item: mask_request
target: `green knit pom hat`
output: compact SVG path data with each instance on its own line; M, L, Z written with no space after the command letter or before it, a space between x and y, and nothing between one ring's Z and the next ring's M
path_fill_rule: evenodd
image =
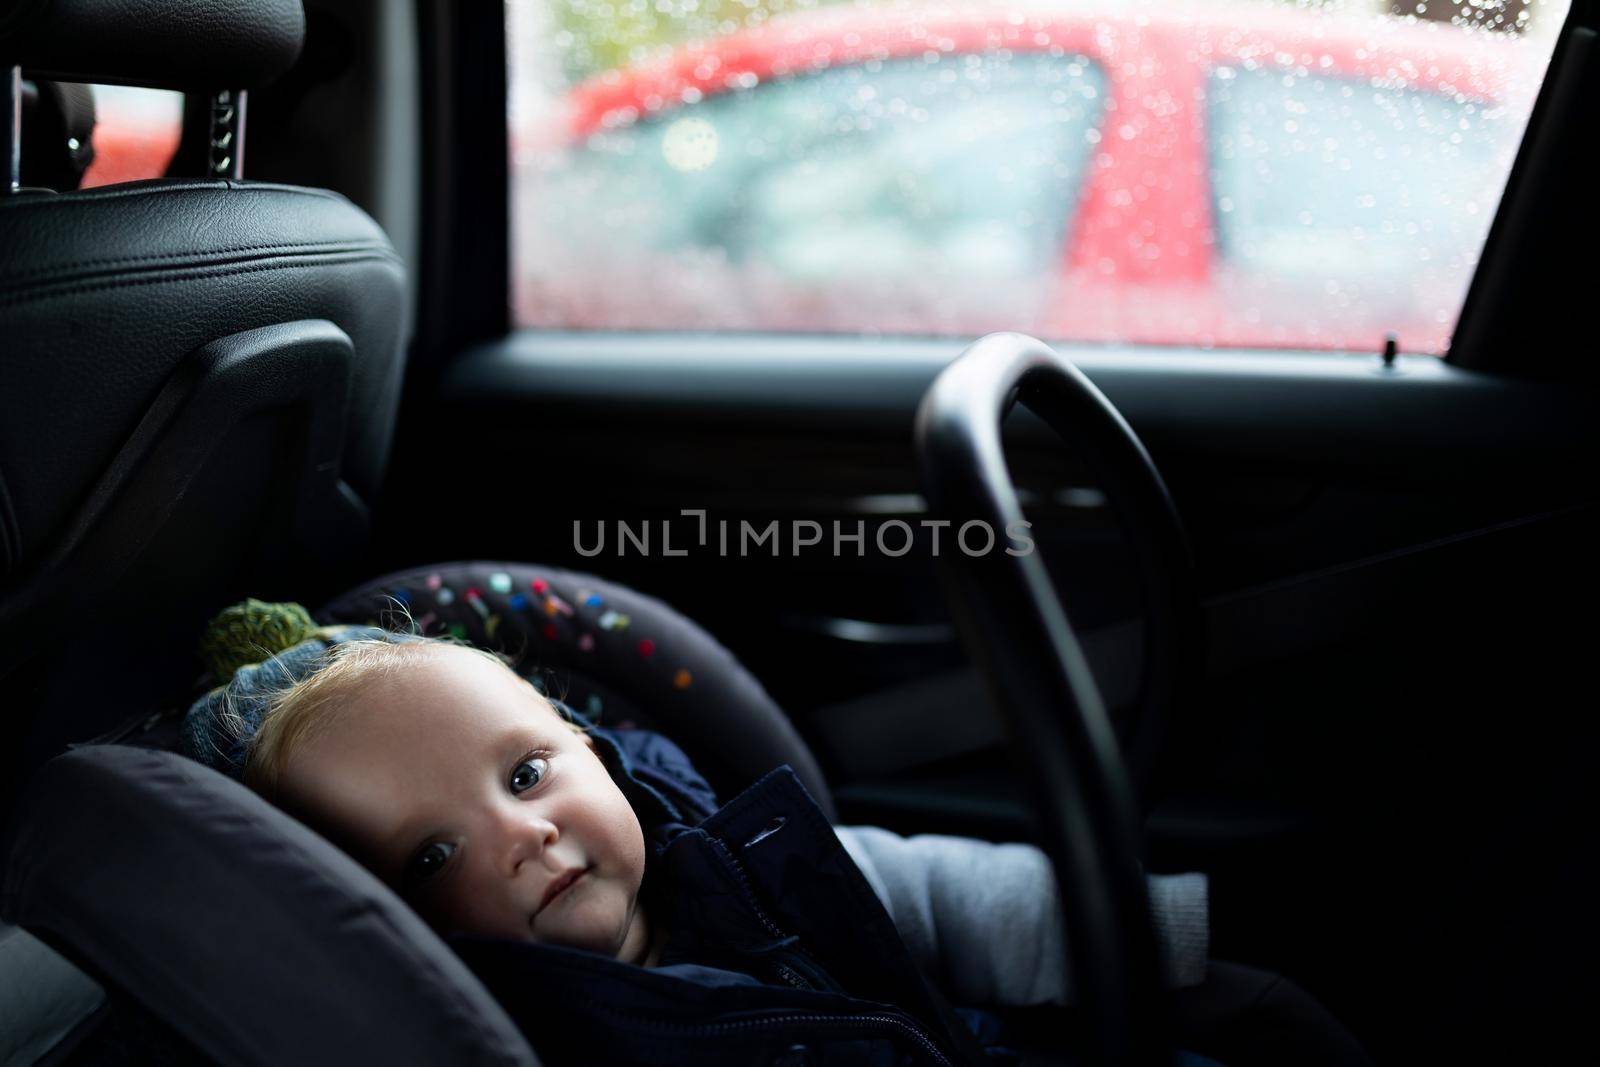
M225 609L210 621L199 646L199 653L218 685L227 683L240 667L262 661L316 636L319 628L304 606L293 602L271 603L251 598Z

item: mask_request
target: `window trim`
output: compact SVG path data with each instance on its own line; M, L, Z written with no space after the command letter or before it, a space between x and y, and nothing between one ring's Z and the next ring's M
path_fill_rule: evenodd
M1380 357L1298 351L1153 349L1136 346L1057 346L1113 401L1157 454L1171 447L1190 462L1202 459L1267 469L1361 472L1398 484L1482 479L1491 468L1523 484L1552 478L1580 498L1586 491L1563 472L1571 456L1592 447L1599 396L1556 384L1479 374L1428 355L1401 356L1389 367ZM452 365L440 384L444 403L480 411L540 409L545 428L614 417L634 428L692 426L766 432L783 428L826 435L853 433L904 444L920 397L939 370L962 351L972 338L869 338L752 334L563 333L527 330L475 346ZM1042 422L1032 432L1052 441Z
M421 197L424 208L419 237L417 331L408 374L411 379L430 378L467 345L510 333L509 149L506 129L507 91L505 11L502 0L425 1L418 4L421 92ZM484 61L498 55L501 62Z
M1588 125L1591 109L1586 104L1600 94L1600 0L1572 0L1475 271L1445 360L1459 368L1516 376L1592 382L1600 380L1600 370L1589 346L1578 342L1588 336L1575 312L1592 301L1587 272L1570 270L1570 248L1600 239L1594 215L1593 180L1600 167L1600 153Z

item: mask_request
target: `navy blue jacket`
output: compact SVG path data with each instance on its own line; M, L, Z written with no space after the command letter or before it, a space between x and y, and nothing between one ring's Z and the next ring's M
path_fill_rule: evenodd
M657 1067L802 1063L897 1067L995 1062L912 962L889 916L812 799L788 767L775 770L720 808L708 785L674 744L651 732L596 730L597 748L639 816L648 846L643 900L653 922L665 923L669 934L658 968L647 969L568 947L457 938L452 944L507 1009L544 1061L551 1064L649 1064Z

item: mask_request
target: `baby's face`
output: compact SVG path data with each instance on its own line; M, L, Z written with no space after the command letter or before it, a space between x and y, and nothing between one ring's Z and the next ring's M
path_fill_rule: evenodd
M404 896L440 930L579 947L637 963L643 960L649 939L638 895L646 859L639 820L597 756L590 738L572 731L543 699L509 671L467 650L442 646L425 650L392 672L359 684L328 725L291 750L279 784L286 804L324 830Z

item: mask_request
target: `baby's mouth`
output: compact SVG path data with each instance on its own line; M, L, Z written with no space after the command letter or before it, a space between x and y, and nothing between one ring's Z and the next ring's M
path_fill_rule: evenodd
M592 867L572 868L556 877L547 888L535 913L535 917L563 893L590 871Z

